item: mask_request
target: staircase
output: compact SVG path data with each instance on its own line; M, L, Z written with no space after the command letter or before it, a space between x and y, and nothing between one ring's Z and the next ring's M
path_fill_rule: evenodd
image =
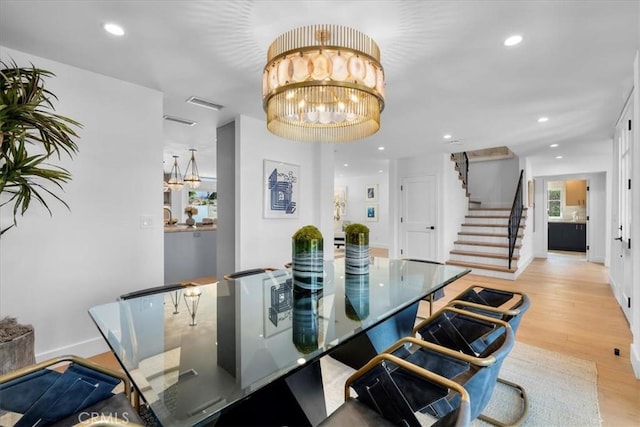
M525 207L522 212L522 218L515 243L511 265L509 267L509 246L508 225L511 212L511 208L483 207L481 201L469 199L469 207L457 239L454 243L454 248L450 253L450 259L445 264L460 266L472 269L472 273L485 276L514 280L518 269L519 252L523 238L527 212ZM468 178L468 158L460 153L451 155L451 160L455 162L455 167L459 174L459 178L468 197L470 197L467 186Z
M521 243L524 232L524 225L520 224L520 231L517 238L512 263L509 269L509 251L507 226L511 208L483 208L480 202L475 202L470 205L461 230L458 234L458 238L454 243L454 248L450 253L450 259L447 264L471 268L473 273L485 276L514 280ZM526 209L523 218L523 223L526 216Z

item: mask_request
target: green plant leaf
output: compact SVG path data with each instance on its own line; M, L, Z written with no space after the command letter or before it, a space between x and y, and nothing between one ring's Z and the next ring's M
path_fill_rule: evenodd
M79 137L73 127L81 128L81 124L74 120L55 113L53 102L57 97L44 86L44 79L55 76L52 72L31 66L27 68L20 67L13 61L6 63L0 60L0 151L0 193L10 195L0 206L13 205L13 224L1 230L0 235L17 225L17 216L25 213L31 205L31 201L35 200L53 214L47 203L47 198L52 198L69 207L53 190L62 190L64 184L70 181L71 175L68 170L46 162L55 155L59 160L63 154L72 158L78 151L78 147L73 138Z

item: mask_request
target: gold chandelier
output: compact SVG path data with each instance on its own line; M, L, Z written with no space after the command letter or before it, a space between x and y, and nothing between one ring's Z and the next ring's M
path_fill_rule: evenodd
M384 71L381 65L379 47L370 37L356 30L336 25L313 25L295 29L281 35L270 45L263 74L263 107L267 115L267 129L276 135L293 140L315 142L346 142L370 136L380 129L380 113L384 108Z

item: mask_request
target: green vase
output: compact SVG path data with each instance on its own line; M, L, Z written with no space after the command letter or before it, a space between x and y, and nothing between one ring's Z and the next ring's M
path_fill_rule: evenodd
M313 226L307 226L300 229L292 238L292 268L294 288L298 288L315 291L322 289L323 285L323 239L321 234L318 229Z
M345 272L349 274L368 274L369 270L369 235L368 230L364 231L345 231Z

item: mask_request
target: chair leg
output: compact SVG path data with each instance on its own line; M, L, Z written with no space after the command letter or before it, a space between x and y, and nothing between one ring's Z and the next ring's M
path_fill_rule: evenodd
M434 298L433 294L430 294L428 298L429 304L429 315L430 317L433 313L433 306Z
M528 418L529 404L528 397L524 388L518 384L499 378L496 380L501 383L518 391L522 402L522 407L521 412L518 418L511 424L507 424L491 417L481 414L476 418L499 427L510 427L519 426Z

